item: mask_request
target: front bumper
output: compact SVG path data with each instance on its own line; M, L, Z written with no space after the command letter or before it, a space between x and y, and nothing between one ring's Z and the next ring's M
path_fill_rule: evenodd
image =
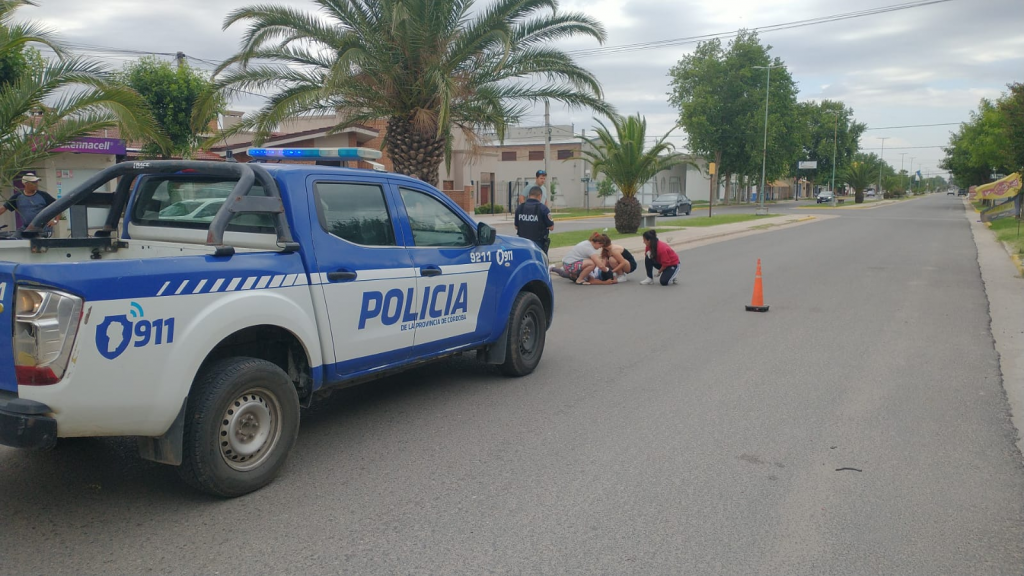
M667 215L676 209L670 207L662 208L657 208L651 207L648 211L649 213L653 213L661 215Z
M49 407L41 403L25 399L0 397L0 444L14 448L43 449L51 448L55 445L57 438L57 424L55 419L44 415L53 411Z

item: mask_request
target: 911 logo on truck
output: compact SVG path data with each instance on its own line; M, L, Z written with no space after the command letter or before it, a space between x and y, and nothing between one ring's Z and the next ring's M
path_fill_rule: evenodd
M124 353L131 343L136 347L143 347L151 344L156 345L173 342L174 334L174 318L159 319L152 321L144 319L144 311L138 303L132 302L130 308L130 315L135 321L129 320L129 314L114 315L105 317L102 322L97 325L95 338L97 349L102 356L109 360L114 360Z

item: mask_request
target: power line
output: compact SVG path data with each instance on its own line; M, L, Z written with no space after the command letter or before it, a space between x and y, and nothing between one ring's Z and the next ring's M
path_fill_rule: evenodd
M895 147L887 147L886 149L890 150L901 149L924 149L945 148L949 145L938 145L936 146L917 146ZM883 148L862 148L859 150L880 150Z
M892 129L914 128L923 127L949 126L958 125L961 123L959 122L954 122L952 123L921 124L915 125L891 126L885 127L865 128L865 131L875 130Z
M820 17L770 25L749 29L755 32L771 32L791 29L905 10L953 1L954 0L919 0L919 1ZM740 30L640 43L566 51L570 56L585 57L609 54L614 54L684 45L717 38L726 38L738 35Z

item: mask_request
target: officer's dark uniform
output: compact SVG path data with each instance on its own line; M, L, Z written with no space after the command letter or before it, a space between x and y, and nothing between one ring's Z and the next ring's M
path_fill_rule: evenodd
M515 224L518 236L532 240L547 254L549 245L549 228L555 224L550 217L550 209L538 200L533 198L528 198L524 203L520 204L515 213Z

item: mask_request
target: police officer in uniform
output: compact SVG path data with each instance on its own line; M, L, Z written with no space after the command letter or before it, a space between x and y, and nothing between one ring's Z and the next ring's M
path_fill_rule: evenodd
M554 228L554 223L550 216L550 209L541 202L543 191L540 186L534 186L529 189L527 201L518 206L515 213L515 225L518 236L532 240L547 254L550 242L548 233Z

